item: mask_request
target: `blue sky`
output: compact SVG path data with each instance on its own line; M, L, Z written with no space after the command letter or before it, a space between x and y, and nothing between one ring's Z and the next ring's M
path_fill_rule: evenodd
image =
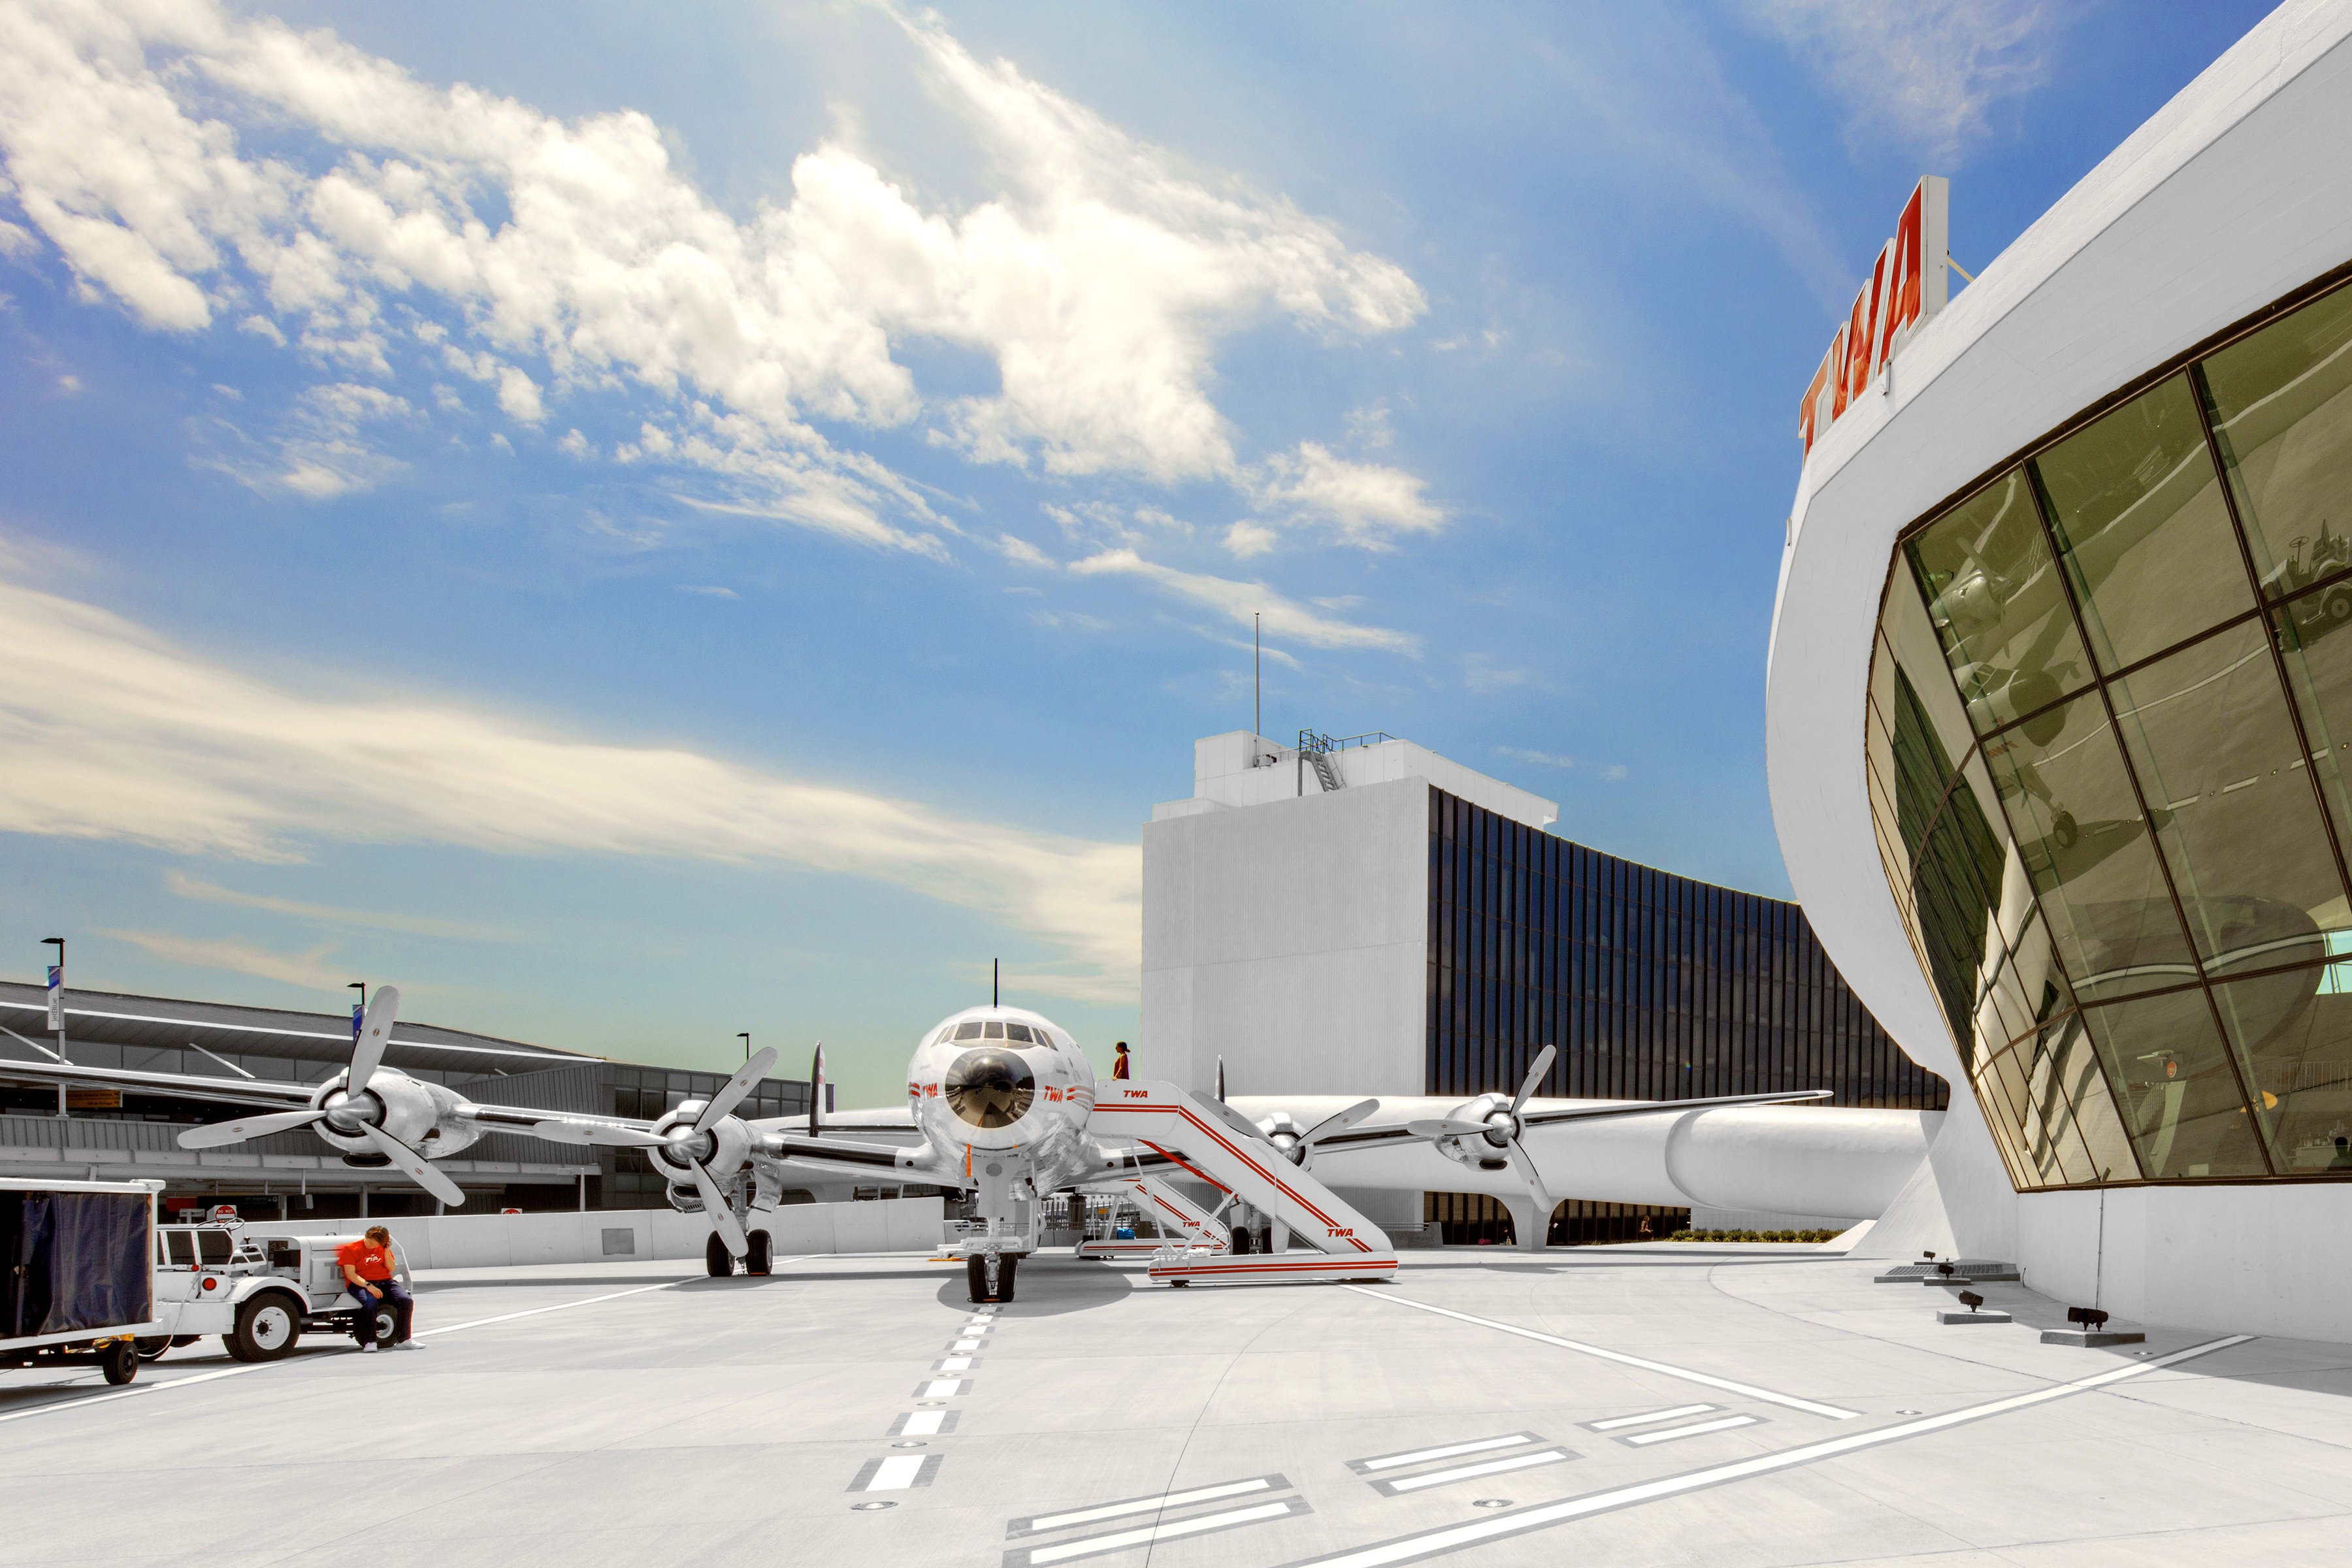
M295 1006L330 1005L346 979L400 982L412 1016L643 1059L722 1066L746 1028L795 1066L820 1037L851 1100L887 1099L917 1029L981 994L990 963L1097 1050L1136 1037L1137 826L1189 788L1192 739L1249 722L1249 612L1266 612L1266 730L1395 732L1560 801L1562 834L1684 873L1785 896L1761 773L1761 672L1805 380L1919 173L1950 175L1953 253L1976 269L2256 20L2263 6L1728 1L1680 7L881 5L24 5L0 3L0 973L35 973L40 936L68 934L76 984Z

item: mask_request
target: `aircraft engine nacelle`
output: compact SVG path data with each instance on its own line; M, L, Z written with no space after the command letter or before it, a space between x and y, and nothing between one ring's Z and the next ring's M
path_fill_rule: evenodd
M379 1067L368 1079L367 1086L356 1098L346 1093L347 1074L340 1074L319 1087L311 1104L325 1114L312 1128L328 1145L345 1154L375 1156L377 1150L358 1130L362 1124L373 1125L430 1157L438 1157L478 1139L479 1131L454 1116L459 1097L441 1086L415 1080L394 1069Z
M1489 1130L1485 1135L1440 1138L1433 1145L1444 1156L1464 1165L1490 1172L1508 1169L1507 1149L1517 1129L1511 1109L1511 1096L1488 1092L1461 1105L1447 1113L1450 1121L1484 1123Z
M685 1100L656 1122L652 1132L667 1141L660 1146L646 1146L643 1151L649 1163L670 1184L671 1202L684 1212L698 1212L702 1206L693 1178L692 1165L698 1163L722 1184L748 1164L752 1140L749 1128L736 1116L722 1117L709 1131L698 1133L694 1126L708 1101ZM696 1199L691 1208L681 1207L677 1198L680 1188Z

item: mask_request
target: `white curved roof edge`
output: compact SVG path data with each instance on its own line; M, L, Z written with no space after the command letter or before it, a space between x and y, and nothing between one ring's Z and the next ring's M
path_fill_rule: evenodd
M1964 1089L1950 1036L1903 928L1879 861L1867 800L1862 739L1872 638L1896 533L1948 495L2100 399L2352 257L2352 0L2290 0L2256 26L2085 176L1915 336L1885 378L1818 438L1801 475L1779 586L1767 676L1767 769L1775 824L1793 889L1837 968L1907 1055Z

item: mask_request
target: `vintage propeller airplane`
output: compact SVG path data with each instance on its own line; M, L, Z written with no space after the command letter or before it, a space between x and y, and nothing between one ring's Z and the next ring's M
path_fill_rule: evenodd
M570 1144L635 1148L667 1182L672 1206L710 1217L709 1271L770 1271L770 1237L753 1216L777 1204L789 1171L932 1184L972 1194L973 1217L959 1243L974 1300L1011 1300L1019 1261L1037 1249L1043 1201L1062 1192L1116 1195L1141 1204L1172 1241L1157 1247L1152 1277L1171 1282L1389 1279L1399 1265L1385 1234L1337 1192L1484 1191L1509 1208L1522 1246L1539 1247L1558 1194L1643 1203L1711 1202L1785 1212L1874 1215L1925 1152L1921 1113L1789 1106L1828 1097L1820 1089L1654 1101L1536 1100L1556 1052L1545 1046L1515 1093L1448 1098L1242 1097L1202 1096L1167 1081L1115 1079L1101 1085L1072 1036L1038 1013L997 1005L958 1012L925 1032L908 1065L907 1110L824 1116L820 1047L807 1116L743 1120L733 1110L772 1068L777 1053L763 1048L707 1100L687 1100L653 1121L483 1104L384 1065L400 995L384 985L365 1011L348 1069L315 1086L10 1061L7 1076L92 1083L236 1103L289 1107L183 1131L181 1145L202 1150L306 1126L339 1154L366 1163L380 1158L452 1206L465 1194L434 1163L499 1130ZM1708 1122L1778 1105L1762 1121ZM1726 1156L1756 1169L1723 1173ZM1214 1211L1192 1201L1205 1183Z

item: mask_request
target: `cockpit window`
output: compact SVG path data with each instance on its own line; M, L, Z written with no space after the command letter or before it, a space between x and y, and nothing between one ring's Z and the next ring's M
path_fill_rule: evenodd
M1032 1035L1029 1026L1017 1022L1011 1022L1006 1025L1006 1034L1010 1040L1029 1044L1032 1040Z
M979 1021L966 1021L955 1026L954 1038L960 1041L977 1039L981 1037L982 1026Z
M989 1039L1002 1039L1005 1037L1005 1026L1002 1021L992 1020L985 1022L983 1037Z

